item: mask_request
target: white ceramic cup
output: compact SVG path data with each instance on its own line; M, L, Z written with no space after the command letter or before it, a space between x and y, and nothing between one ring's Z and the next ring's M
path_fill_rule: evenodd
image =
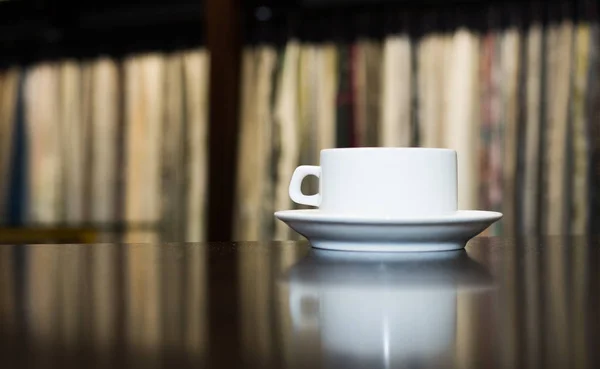
M395 217L433 216L449 214L457 211L457 158L456 151L448 149L426 148L342 148L322 150L320 156L320 166L299 166L294 172L290 183L289 194L293 201L300 204L319 207L320 211L338 214ZM306 195L301 192L302 179L310 175L319 176L319 193L312 195Z

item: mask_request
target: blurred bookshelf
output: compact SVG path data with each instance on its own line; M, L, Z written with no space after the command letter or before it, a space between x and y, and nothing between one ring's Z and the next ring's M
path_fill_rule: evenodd
M600 226L596 150L599 146L593 120L596 97L597 1L393 0L296 0L287 2L247 0L94 1L71 5L62 0L5 0L0 2L0 92L4 110L0 110L1 130L10 122L11 148L0 152L2 176L10 173L10 189L29 182L23 189L5 197L0 216L5 230L45 224L48 229L101 230L113 241L130 225L142 223L155 230L157 239L172 241L293 238L272 218L272 211L295 206L284 196L290 170L298 164L316 164L319 148L347 146L441 146L457 148L471 185L462 186L463 206L503 211L506 219L491 233L508 235L588 232ZM457 133L459 139L434 135L435 130ZM253 129L263 132L260 141L245 133ZM53 137L50 144L39 145L44 136ZM35 167L48 154L50 164ZM575 51L566 58L562 57L567 47ZM103 163L102 152L111 153ZM468 89L460 81L471 81Z
M74 4L63 1L29 0L10 0L0 3L0 98L4 99L0 108L4 149L0 153L0 170L10 180L1 187L0 242L42 242L46 239L143 242L162 239L198 241L205 238L205 201L207 146L207 98L209 59L204 40L203 1L92 1Z
M388 146L449 147L459 152L459 209L501 210L505 217L485 234L511 236L597 233L600 229L600 187L598 158L599 46L598 1L515 1L475 0L421 1L301 0L291 2L255 1L245 10L250 17L244 29L241 84L242 89L237 181L234 217L234 239L288 239L296 236L283 224L273 221L272 211L294 208L285 191L293 170L299 164L318 165L320 149L333 147ZM248 189L253 180L258 184Z

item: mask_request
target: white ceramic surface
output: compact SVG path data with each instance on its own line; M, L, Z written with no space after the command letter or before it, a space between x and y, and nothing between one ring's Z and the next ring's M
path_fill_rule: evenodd
M292 176L289 191L291 199L296 203L318 207L322 212L351 215L389 217L412 217L451 214L457 210L457 159L455 150L427 148L344 148L321 150L320 166L299 166ZM301 182L308 174L319 177L319 194L307 196L301 192Z
M388 367L410 367L409 363L435 360L424 367L436 367L435 356L451 349L456 335L457 307L457 293L485 293L494 287L493 279L487 270L468 256L464 250L435 253L372 253L368 254L321 250L313 250L302 260L285 273L285 280L288 284L290 315L295 332L307 332L306 338L313 340L317 333L320 337L324 356L341 355L357 360L368 358L383 358Z
M307 238L313 247L332 250L386 252L442 251L462 249L469 240L480 233L493 223L502 217L502 213L485 211L458 211L451 214L434 216L392 217L377 217L327 213L316 208L306 210L287 210L275 212L275 216L296 231Z

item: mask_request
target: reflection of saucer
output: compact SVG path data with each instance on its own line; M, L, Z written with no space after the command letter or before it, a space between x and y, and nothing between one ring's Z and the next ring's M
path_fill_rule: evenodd
M455 288L459 290L485 289L493 286L492 278L485 268L470 258L465 250L450 251L431 253L370 253L346 252L312 249L308 255L287 271L286 280L291 282L322 287L338 288L343 286L377 288L387 288L391 286L404 288Z
M425 217L397 218L382 217L378 218L327 213L316 209L304 209L302 210L288 210L275 212L275 216L310 241L312 246L323 249L351 251L396 252L442 251L463 249L467 241L480 233L493 223L503 217L501 213L486 211L458 211L445 215Z
M313 332L306 337L314 337L314 333L318 333L325 360L333 358L349 363L374 363L384 361L388 367L410 362L429 360L451 351L456 332L457 295L459 291L475 289L479 290L493 286L492 277L483 266L472 260L464 250L433 253L355 253L312 249L307 256L289 269L282 277L289 287L290 312L294 330L300 337L303 332Z

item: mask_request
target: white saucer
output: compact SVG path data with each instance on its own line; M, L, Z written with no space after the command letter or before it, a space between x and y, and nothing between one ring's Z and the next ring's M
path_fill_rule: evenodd
M459 211L447 215L431 217L395 218L381 218L325 213L317 209L307 209L305 210L288 210L275 212L275 216L284 222L294 230L308 239L313 247L322 249L350 251L396 252L444 251L461 249L465 247L466 243L502 217L502 213L487 211Z

